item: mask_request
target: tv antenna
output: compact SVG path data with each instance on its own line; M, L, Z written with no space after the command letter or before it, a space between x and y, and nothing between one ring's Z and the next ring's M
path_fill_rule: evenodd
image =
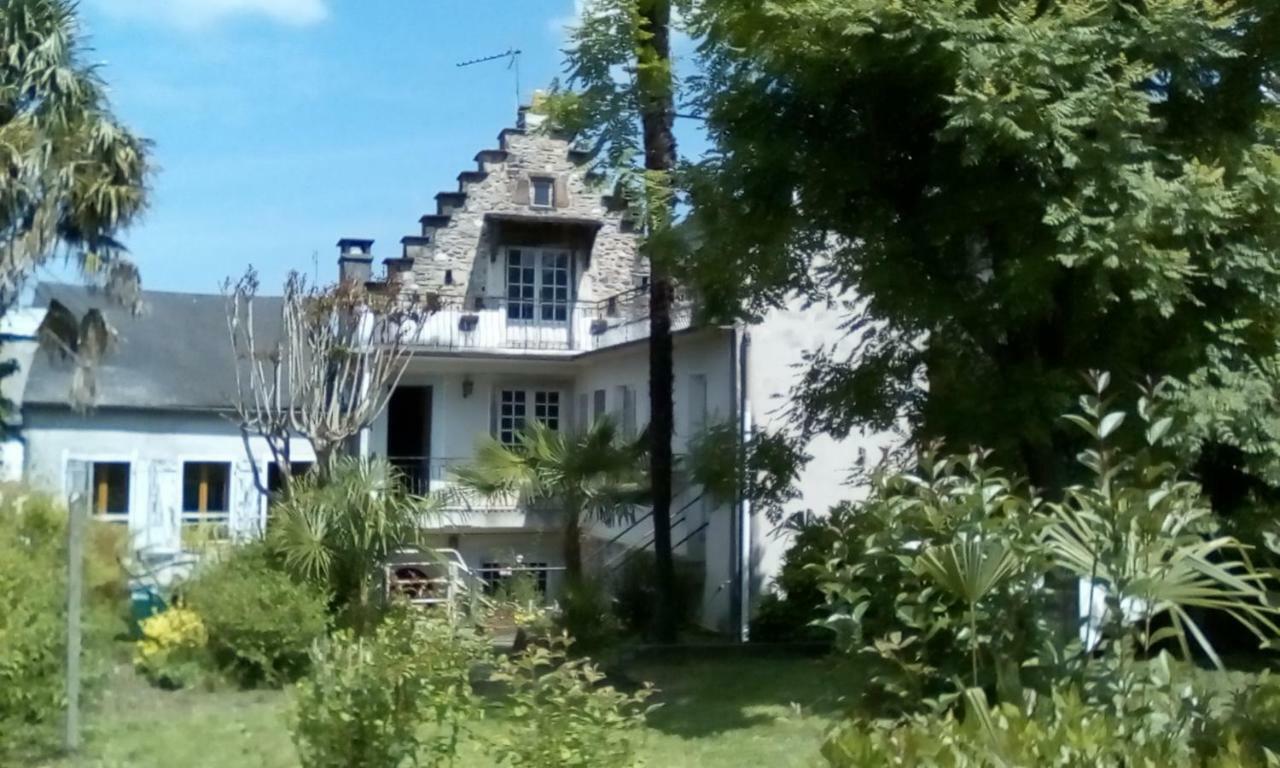
M510 48L506 51L496 54L459 62L454 66L460 68L472 66L493 61L507 60L507 69L514 72L516 104L518 109L520 105L520 85L519 58L523 52L519 49Z

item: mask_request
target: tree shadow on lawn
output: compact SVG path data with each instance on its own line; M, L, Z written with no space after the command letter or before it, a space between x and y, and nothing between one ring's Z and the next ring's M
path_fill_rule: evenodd
M703 737L727 731L771 724L782 719L813 716L836 720L852 709L860 686L858 676L847 660L836 657L758 656L733 654L715 655L701 654L635 661L614 672L623 674L631 680L652 682L659 691L651 702L662 705L648 716L649 726L664 733L688 738Z

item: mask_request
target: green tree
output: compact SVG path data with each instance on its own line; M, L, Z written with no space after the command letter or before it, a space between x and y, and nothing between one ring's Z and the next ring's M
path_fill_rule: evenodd
M372 627L380 598L375 594L380 569L399 548L417 544L422 530L436 508L430 499L409 495L395 470L384 461L341 456L334 458L328 475L312 472L294 480L290 494L273 505L267 533L270 546L281 555L287 570L328 590L346 625L361 635Z
M675 266L678 259L674 175L677 163L677 148L674 130L676 87L671 58L672 0L592 0L586 5L580 24L573 29L567 54L568 92L557 88L548 103L554 127L570 132L596 148L598 170L621 186L643 229L641 249L651 267L648 288L649 317L650 479L657 589L657 640L674 642L679 622L671 533L671 513L674 460L671 444L674 431L673 380L673 349L671 321ZM643 157L637 168L635 155Z
M477 448L474 461L455 470L455 477L462 487L490 498L499 497L518 500L529 505L554 505L563 515L562 555L569 584L577 584L582 574L582 524L589 518L609 520L626 504L640 500L646 495L642 445L621 440L611 420L599 419L583 433L575 435L553 430L536 421L527 426L514 445L506 445L491 437L484 438Z
M691 184L703 244L695 270L701 288L727 311L759 312L797 288L819 300L846 301L851 344L813 353L797 396L796 420L808 430L844 434L858 424L886 427L905 413L921 437L992 446L1004 465L1024 468L1036 484L1060 489L1068 483L1079 438L1055 418L1072 400L1079 371L1102 367L1129 381L1166 373L1189 381L1185 412L1234 408L1200 430L1200 441L1236 436L1274 464L1279 443L1259 439L1262 415L1275 422L1276 400L1259 397L1261 377L1241 377L1258 361L1276 362L1280 289L1276 80L1278 14L1272 4L1166 0L931 0L817 0L801 3L706 0L695 19L706 69L699 81L699 100L714 147Z
M60 255L103 284L120 300L135 301L139 275L114 235L132 222L146 206L149 144L131 133L112 113L97 68L85 62L86 48L79 32L75 3L68 0L10 0L0 5L0 314L13 306L27 280L50 259ZM81 361L83 375L101 355L106 334L101 315L95 312L80 321L59 305L50 307L51 321L42 328L43 341ZM73 395L80 401L92 385L80 375ZM0 367L0 377L11 374L16 367L11 360Z
M113 234L136 218L146 201L147 143L132 134L112 115L97 68L83 61L86 51L75 15L75 4L66 0L11 0L0 7L0 169L0 236L4 246L0 260L0 307L12 306L25 279L62 246L66 256L94 275L107 270L112 278L125 282L137 279Z

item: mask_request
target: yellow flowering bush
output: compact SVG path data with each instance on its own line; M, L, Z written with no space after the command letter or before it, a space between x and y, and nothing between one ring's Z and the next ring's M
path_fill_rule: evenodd
M175 606L148 618L141 623L142 638L136 644L134 661L137 669L152 682L163 687L179 688L189 685L201 672L200 662L206 648L208 639L205 625L197 613L180 605Z

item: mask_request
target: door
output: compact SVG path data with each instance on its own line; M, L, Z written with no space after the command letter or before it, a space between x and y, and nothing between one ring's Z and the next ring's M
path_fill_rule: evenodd
M568 249L511 247L506 252L506 313L507 346L534 349L571 349L571 322L573 311L573 267L571 253Z
M387 454L389 462L400 471L409 490L414 493L425 494L430 490L432 470L430 437L431 429L432 388L428 386L399 386L392 394L387 406Z

